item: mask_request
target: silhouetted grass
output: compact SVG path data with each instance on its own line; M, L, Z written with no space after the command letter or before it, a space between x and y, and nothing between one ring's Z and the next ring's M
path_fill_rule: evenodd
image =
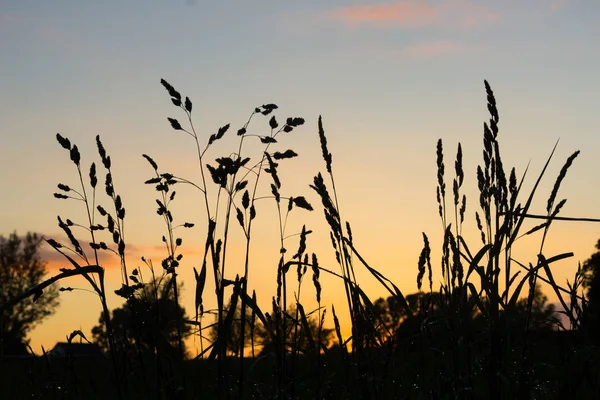
M600 394L596 347L582 329L582 314L587 302L581 293L584 277L580 268L565 289L554 280L551 265L573 253L545 255L544 242L553 221L598 221L558 216L566 200L557 201L562 181L579 152L570 156L559 173L547 202L546 216L535 215L529 210L555 150L556 145L529 193L521 192L528 170L519 179L514 167L507 173L500 153L498 108L492 88L485 82L489 120L484 124L482 164L477 167L478 200L468 202L475 210L475 227L463 226L468 210L464 187L463 148L458 143L452 177L448 176L442 139L436 145L437 182L436 197L443 235L440 261L441 282L434 282L430 238L422 232L424 244L417 263L417 293L406 296L395 284L370 265L354 242L350 223L343 217L335 183L333 158L321 116L317 128L326 173L317 173L310 186L320 199L338 269L323 267L308 245L310 227L288 227L289 213L314 211L310 202L302 194L287 194L279 172L288 159L299 156L293 149L278 149L280 139L305 124L303 117L277 118L275 103L256 107L237 132L238 144L228 156L211 156L214 143L233 131L227 123L208 136L198 133L192 120L193 103L165 80L160 80L185 123L169 116L170 127L190 137L199 163L196 177L182 177L161 169L153 156L143 154L152 171L147 183L156 189L157 214L166 226L158 236L165 247L165 257L158 263L142 258L153 279L143 281L144 269L128 269L125 254L125 207L114 186L112 161L98 136L95 140L104 171L104 195L111 207L102 206L97 195L98 173L94 162L85 175L78 147L59 134L57 139L75 165L80 186L76 189L60 183L55 198L81 203L88 218L83 223L57 218L70 244L47 240L73 267L15 298L9 305L41 295L43 288L60 279L81 274L99 297L109 357L96 363L74 359L56 361L47 355L20 362L31 374L8 377L16 383L9 395L51 398L193 399L274 398L278 399L481 398L595 398ZM187 319L182 314L166 317L156 307L130 316L138 326L168 318L175 336L166 347L152 342L143 346L142 332L116 336L104 285L104 270L99 261L99 251L113 252L120 258L122 285L116 292L134 309L147 300L144 295L152 292L157 305L163 296L179 307L178 271L184 267L180 229L201 229L203 253L199 270L194 267L195 281L193 318ZM250 261L258 202L270 202L277 214L279 258L273 278L278 284L268 309L259 306L257 293L249 293L248 284L253 277ZM204 223L179 222L172 213L177 188L186 184L199 192L205 217ZM344 285L345 301L329 312L321 302L322 273L335 276ZM555 292L571 324L567 331L550 312L544 313L538 283ZM355 270L363 267L381 284L389 310L383 312L380 301L373 302L362 289ZM514 259L512 252L521 237L541 234L539 255L532 262ZM233 276L229 259L233 229L242 229L245 252L242 273ZM302 303L302 288L307 277L315 288L318 307L309 311ZM191 329L202 349L192 360L185 354L185 335ZM206 278L214 280L216 309L207 310ZM350 313L351 336L344 337L337 317L341 312ZM468 243L462 232L477 229L481 243ZM524 232L525 221L542 218L542 223ZM252 134L260 117L267 133ZM263 146L258 154L252 153L249 140ZM324 328L330 314L334 329ZM327 343L335 330L335 345ZM82 237L92 250L85 252ZM270 187L269 193L262 193L264 183ZM69 337L82 336L77 330Z

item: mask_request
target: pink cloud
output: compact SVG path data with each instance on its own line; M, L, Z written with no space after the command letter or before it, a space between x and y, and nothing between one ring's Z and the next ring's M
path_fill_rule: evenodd
M500 16L486 7L471 0L450 0L444 6L443 13L449 22L452 22L460 27L469 29L472 28L484 27L499 22Z
M569 0L553 0L550 4L550 9L553 11L558 11L568 6L570 2Z
M411 28L428 25L436 21L439 17L439 10L424 3L419 3L408 0L384 4L362 5L356 5L338 9L331 14L333 18L347 23L353 25L364 23L369 23L398 26Z
M385 27L416 28L435 25L457 27L467 29L482 27L497 23L500 19L499 15L478 2L471 0L444 0L431 5L424 1L405 0L388 3L356 5L340 8L326 13L327 19L332 19L343 22L353 27L360 24L368 24Z
M0 13L0 25L15 23L19 23L25 19L21 17L14 14Z
M81 52L89 49L89 43L84 43L78 36L67 30L60 24L48 18L15 14L0 13L0 31L5 34L20 35L28 35L35 40L47 45L55 47L62 50L73 51L73 50Z
M49 272L55 272L62 268L67 268L69 269L74 267L63 255L43 241L39 251L39 255L42 261L47 262ZM99 264L107 269L120 268L120 259L115 253L107 251L101 250L97 252ZM140 252L146 248L127 242L125 252L128 264L133 262L131 268L140 264L140 256L144 254ZM95 264L94 253L89 244L89 237L76 236L84 252L87 256L90 264ZM64 233L49 235L41 235L47 239L53 239L67 247L72 248L72 244ZM82 266L87 264L80 256L69 250L62 248L63 252L74 259L78 263ZM111 237L106 235L106 237L97 237L97 241L104 241L111 248L116 249L116 245L112 242Z
M0 31L23 27L30 25L30 21L23 17L19 15L14 14L0 13Z

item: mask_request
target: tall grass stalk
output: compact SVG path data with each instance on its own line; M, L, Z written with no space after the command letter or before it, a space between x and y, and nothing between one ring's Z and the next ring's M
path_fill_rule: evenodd
M100 266L98 254L98 250L109 250L105 242L96 240L96 231L106 230L103 224L95 224L95 211L108 218L106 228L112 235L113 242L117 246L117 250L109 249L119 255L125 283L123 287L126 287L127 277L125 259L125 244L122 234L124 227L125 210L120 197L115 194L111 169L111 158L107 155L98 135L96 139L99 154L107 171L105 183L105 190L114 205L115 213L115 218L101 206L96 204L96 188L98 181L95 162L91 164L89 172L89 184L92 192L91 199L88 195L81 167L81 157L77 145L72 145L69 139L57 134L56 138L60 145L69 152L71 161L75 164L81 192L61 183L57 185L60 192L54 194L54 198L80 201L84 203L87 219L87 226L77 224L66 218L66 223L58 216L59 226L64 232L70 241L72 247L65 246L52 238L46 241L56 250L63 255L88 282L101 301L106 329L108 336L114 375L117 381L116 390L119 398L123 398L122 387L122 375L124 371L119 366L118 361L119 357L113 335L110 313L107 302L104 278L104 269L100 267L98 283L81 265L64 251L68 251L89 266L92 265L82 247L72 232L71 227L81 228L89 233L91 238L90 245L96 266Z

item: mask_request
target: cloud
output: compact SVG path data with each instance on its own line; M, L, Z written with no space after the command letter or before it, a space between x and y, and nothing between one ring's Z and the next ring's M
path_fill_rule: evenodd
M83 40L80 35L75 34L58 21L49 17L44 17L18 14L14 13L0 13L0 33L7 35L24 36L44 45L52 47L62 51L89 52L90 43Z
M497 13L492 11L483 5L470 0L452 0L445 3L443 13L446 17L448 21L454 21L457 26L467 29L471 29L485 27L500 22L500 15Z
M550 9L553 11L558 11L563 9L569 5L570 4L570 0L552 0L550 3Z
M39 249L39 255L42 261L47 262L48 272L56 272L62 268L72 268L74 267L67 258L49 245L43 242ZM98 253L98 263L106 269L120 268L120 262L119 258L115 253L108 251L100 250ZM133 261L136 267L141 256L146 249L133 244L127 243L125 250L126 259L128 264ZM89 264L95 264L96 262L91 248L88 241L78 238L80 244L84 252L88 258ZM40 235L47 239L53 239L60 243L66 247L72 248L70 241L64 234L56 234L54 235ZM85 261L77 254L62 247L63 252L81 265L87 265ZM105 241L108 247L116 250L116 245L110 240L105 240L108 238L100 238L99 241Z
M359 25L368 25L377 27L418 28L433 26L457 27L467 29L483 27L496 23L500 20L500 15L481 4L472 0L444 0L432 5L425 1L407 0L401 0L387 3L356 5L339 8L332 11L328 11L324 14L326 19L340 21L351 27Z
M15 14L0 13L0 28L4 28L12 26L16 26L21 25L27 22L26 18L23 17Z
M467 46L459 42L445 41L433 41L429 42L419 42L408 45L401 49L401 53L412 58L425 59L435 58L441 56L465 52L468 48Z
M439 18L439 10L424 3L417 3L413 1L399 1L392 3L368 5L357 5L341 8L332 12L331 16L333 19L342 21L353 26L363 23L369 23L379 25L388 25L411 28L432 24Z
M39 250L39 255L42 261L49 263L47 265L49 272L56 272L63 267L69 269L74 267L68 259L45 242L43 242ZM112 253L105 251L98 251L98 263L105 268L111 268L119 264L118 258ZM95 264L95 260L93 256L93 252L88 242L78 239L84 252L88 257L89 264ZM53 239L60 243L66 247L72 248L69 239L64 235L44 235L43 237L47 239ZM82 266L87 264L79 255L63 247L62 251Z
M167 255L166 250L164 245L137 245L130 242L126 242L125 256L126 256L127 267L129 271L140 266L145 266L141 258L143 256L147 260L152 262L157 271L162 271L161 262ZM70 261L44 241L39 249L39 255L42 261L47 262L47 269L50 274L55 274L62 268L74 268ZM121 268L120 259L116 254L110 251L99 250L98 253L98 263L103 267L108 270ZM177 253L183 254L185 262L194 257L199 257L203 255L203 249L199 250L196 246L184 244L178 248ZM89 242L80 237L78 239L83 250L88 258L89 264L96 264L93 251L89 245ZM53 235L39 235L47 239L53 239L62 244L63 246L72 248L70 241L64 234L55 234ZM82 266L88 265L80 256L69 250L62 248L63 252L72 258ZM108 247L116 250L116 246L109 237L99 237L97 241L105 241Z

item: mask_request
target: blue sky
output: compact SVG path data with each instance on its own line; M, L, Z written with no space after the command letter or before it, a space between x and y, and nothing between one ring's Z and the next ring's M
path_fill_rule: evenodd
M153 194L142 182L152 173L140 154L150 153L164 168L194 177L198 169L188 138L171 130L165 117L180 117L159 82L163 77L193 101L195 123L207 136L230 121L237 130L257 105L273 102L280 106L278 116L303 116L307 122L285 146L293 147L301 156L288 164L286 188L312 197L307 185L322 167L316 131L316 118L323 114L345 216L353 223L356 239L370 260L408 292L415 291L416 263L424 230L435 240L441 236L435 200L435 142L442 137L449 166L459 140L465 153L466 186L471 198L467 221L475 231L476 180L474 170L481 157L482 124L487 117L483 79L489 80L496 94L500 115L500 137L505 165L515 166L519 174L531 160L530 188L557 139L561 140L545 184L540 188L539 213L565 158L578 148L582 150L560 192L569 199L564 215L600 217L597 201L600 184L596 160L600 145L597 124L597 95L600 91L598 46L600 3L580 0L490 1L460 0L418 1L276 1L130 1L126 2L34 1L0 1L0 133L1 234L30 231L57 236L56 215L78 214L72 205L51 198L58 182L73 182L74 172L66 154L54 140L58 131L79 145L88 163L94 154L94 136L100 134L114 161L116 183L129 210L128 231L134 260L160 245L161 224L155 217ZM101 311L94 299L65 298L58 314L37 330L34 345L63 338L65 320L89 330ZM559 252L572 249L576 256L557 273L562 280L571 275L578 261L588 258L600 233L596 225L557 224L548 241ZM295 221L298 226L305 222L316 230L312 245L331 258L320 210ZM182 191L181 218L203 221L196 192ZM203 242L201 230L189 236L190 252ZM255 283L270 299L273 279ZM341 286L333 281L326 300L333 303ZM219 149L224 151L236 141L232 134ZM364 282L373 296L379 295L375 284ZM265 224L260 233L268 237L273 225ZM88 300L93 313L81 310ZM117 272L111 284L119 285Z

